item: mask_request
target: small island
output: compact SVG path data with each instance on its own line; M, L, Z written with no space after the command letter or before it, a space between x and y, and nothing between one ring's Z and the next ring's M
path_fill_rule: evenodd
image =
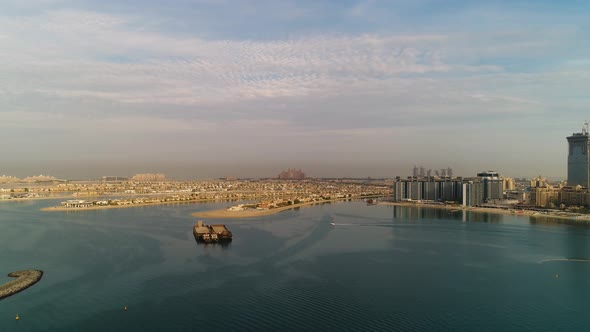
M0 299L8 297L24 290L30 287L39 281L42 277L44 271L38 270L22 270L20 271L16 271L8 274L8 277L18 278L17 279L0 286Z

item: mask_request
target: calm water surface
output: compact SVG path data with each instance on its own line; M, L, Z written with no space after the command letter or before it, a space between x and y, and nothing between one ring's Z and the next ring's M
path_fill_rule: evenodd
M225 207L232 203L194 204L62 213L39 212L39 208L58 204L49 200L30 202L0 202L0 284L9 281L5 274L20 269L43 269L44 278L32 288L0 302L0 331L161 331L165 330L244 331L590 331L590 263L562 260L569 258L590 259L590 227L532 222L525 217L453 212L446 210L384 206L367 206L361 202L347 202L299 209L261 218L225 221L236 239L228 246L196 244L190 229L196 220L190 216L191 212ZM15 322L16 312L22 319Z

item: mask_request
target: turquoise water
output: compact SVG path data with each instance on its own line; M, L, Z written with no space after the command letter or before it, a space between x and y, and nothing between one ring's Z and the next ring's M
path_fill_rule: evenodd
M382 206L367 206L361 202L350 202L303 208L261 218L225 221L236 239L228 246L196 244L190 230L195 221L190 212L225 207L233 203L194 204L62 213L38 211L42 207L55 205L57 201L0 202L0 284L9 281L5 274L19 269L41 269L45 271L43 279L31 288L0 302L0 331L232 331L575 331L590 330L590 263L560 260L569 258L590 259L590 227L536 223L525 217L455 212L445 210ZM15 322L16 312L22 319Z

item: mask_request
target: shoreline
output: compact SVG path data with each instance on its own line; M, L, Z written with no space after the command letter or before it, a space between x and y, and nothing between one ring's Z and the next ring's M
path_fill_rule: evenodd
M0 203L3 202L21 202L25 201L42 200L63 199L77 199L76 196L72 196L65 195L61 196L50 196L34 197L20 198L0 199ZM100 196L95 196L98 197Z
M198 218L219 219L230 219L234 218L238 219L243 218L249 218L265 216L276 214L283 211L294 209L302 207L342 201L349 201L368 198L372 197L347 197L345 198L341 198L319 201L308 202L270 209L265 209L261 210L253 209L238 211L232 211L225 209L212 210L192 213L191 215Z
M164 196L171 193L144 193L140 194L136 193L110 193L106 194L80 195L62 195L50 196L32 197L20 198L0 199L0 203L3 202L14 202L16 201L23 202L21 201L39 200L66 199L79 199L86 200L90 198L105 197L123 197L134 196L138 197L151 196Z
M507 208L473 207L467 207L459 205L449 205L422 203L404 202L385 202L379 201L376 205L397 206L442 209L458 211L512 215L543 219L547 218L568 221L578 224L590 224L590 214L584 215L565 215L528 210L520 210ZM283 211L304 207L334 202L359 200L384 196L367 196L365 197L351 197L339 198L321 201L308 202L264 210L251 209L239 211L231 211L224 209L212 210L192 213L191 215L198 218L223 219L261 217L276 214ZM84 207L76 208L68 208L57 206L41 208L40 210L46 212L56 212L101 210L127 208L132 208L161 205L186 204L210 202L223 201L227 202L236 201L245 201L242 199L205 198L201 199L181 201L155 202L135 204ZM33 199L49 199L47 198L24 198L17 201L23 201ZM18 199L12 199L13 202Z
M241 199L198 199L196 200L175 201L161 202L155 202L135 204L116 205L98 206L85 207L73 208L69 208L57 206L41 208L40 210L46 212L54 212L77 211L102 210L124 208L134 208L139 207L160 205L181 204L186 204L206 202L223 201L238 201Z

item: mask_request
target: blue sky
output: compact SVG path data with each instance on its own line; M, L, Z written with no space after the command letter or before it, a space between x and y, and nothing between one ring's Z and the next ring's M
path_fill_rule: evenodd
M590 75L590 4L586 1L292 1L71 1L49 0L30 1L0 0L0 150L3 155L0 173L20 176L51 172L59 176L93 177L104 173L165 172L177 177L252 176L273 175L282 168L303 167L311 176L384 176L407 175L415 163L430 168L454 167L456 174L470 176L481 170L495 169L508 176L566 176L566 136L579 130L588 113Z

